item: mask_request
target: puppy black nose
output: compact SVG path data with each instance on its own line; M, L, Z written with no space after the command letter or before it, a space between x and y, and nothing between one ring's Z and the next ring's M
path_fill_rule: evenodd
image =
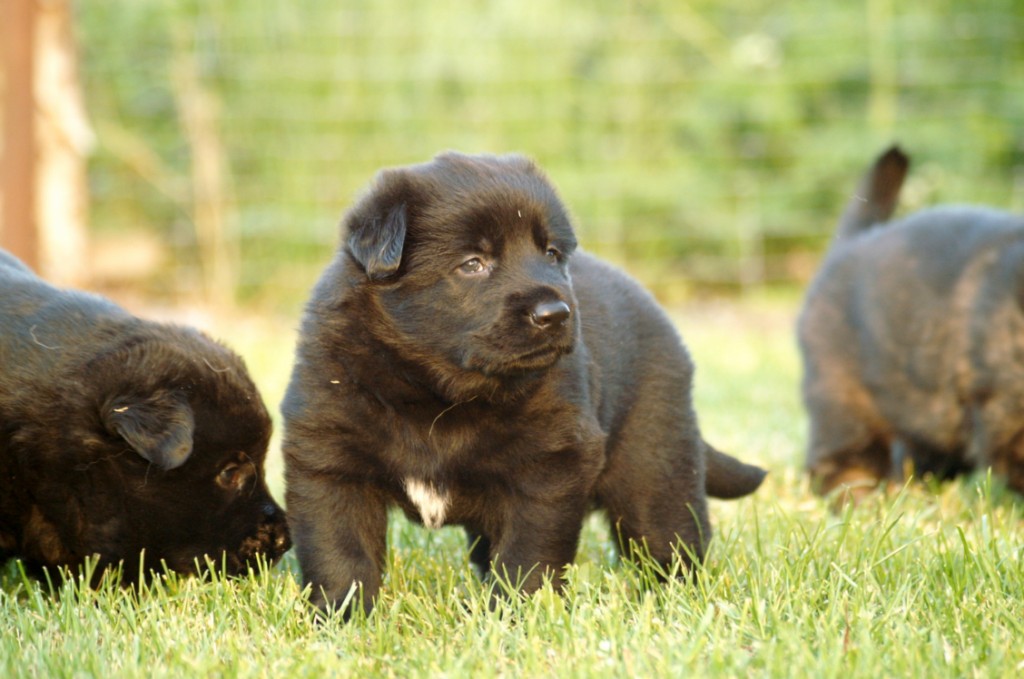
M561 300L552 302L543 302L536 305L532 310L529 315L531 323L538 328L543 329L560 325L566 321L571 315L571 310L567 303Z

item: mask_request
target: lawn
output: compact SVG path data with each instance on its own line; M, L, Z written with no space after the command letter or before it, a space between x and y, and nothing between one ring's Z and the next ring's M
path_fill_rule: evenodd
M811 494L800 472L805 421L798 401L798 362L792 336L793 302L756 300L683 307L675 317L698 366L695 397L705 436L721 448L770 468L772 474L755 496L736 502L712 502L716 536L707 563L695 579L652 588L644 566L615 563L609 534L597 516L588 522L564 598L547 590L489 613L486 594L470 570L461 532L450 527L432 533L395 516L391 524L389 574L377 611L367 619L316 624L308 613L291 554L277 567L236 580L163 578L139 593L106 586L94 590L26 581L13 563L4 568L0 590L0 677L82 677L222 676L226 677L427 676L587 677L600 676L959 677L1014 677L1024 671L1024 586L1022 505L984 475L938 488L915 485L876 497L855 510L836 515ZM192 318L226 339L244 355L274 410L286 383L296 320ZM272 486L280 497L280 460L275 439L270 467Z

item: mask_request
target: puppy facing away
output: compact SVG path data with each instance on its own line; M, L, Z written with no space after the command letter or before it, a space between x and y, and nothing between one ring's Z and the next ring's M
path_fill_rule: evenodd
M272 562L290 546L284 513L267 492L263 467L270 431L269 416L240 358L196 330L140 320L102 297L50 287L12 256L0 250L0 561L19 556L31 572L61 567L77 568L89 557L97 556L100 570L123 561L122 579L128 584L140 578L140 558L146 570L162 566L188 574L206 557L232 574L244 571L259 554Z
M509 577L524 593L536 590L548 576L559 585L563 567L573 561L584 516L595 507L605 511L626 557L639 545L665 567L674 556L701 559L711 534L705 497L736 498L755 491L765 472L719 452L703 441L691 403L692 363L673 326L648 294L624 274L579 250L569 218L549 181L533 163L520 156L472 156L448 153L424 164L384 171L344 220L345 242L313 291L303 319L293 375L283 403L288 515L303 575L318 607L333 610L360 583L367 612L379 590L385 558L387 509L395 505L430 528L456 523L466 529L472 563L487 577Z
M912 463L915 473L945 479L973 469L990 467L1020 493L1024 490L1024 217L982 207L936 207L889 223L910 161L894 146L878 157L847 208L820 272L810 288L797 326L804 367L803 396L811 421L807 466L817 491L824 494L840 488L857 500L883 479L902 479L904 465Z

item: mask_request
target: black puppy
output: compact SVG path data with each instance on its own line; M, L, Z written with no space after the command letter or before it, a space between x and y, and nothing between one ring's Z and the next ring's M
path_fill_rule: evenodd
M546 575L560 581L562 568L573 560L584 515L593 507L605 509L627 556L637 543L666 566L677 551L700 560L711 535L705 494L732 499L757 489L765 473L715 450L703 441L691 405L692 363L674 328L649 295L624 274L579 251L566 211L544 175L526 158L444 154L427 164L383 171L370 191L345 217L345 242L314 290L303 321L294 372L282 407L285 418L286 497L300 564L315 603L327 609L341 602L355 584L361 584L367 611L378 591L385 554L387 508L395 504L430 528L459 523L467 531L474 565L517 581L523 592L535 591Z
M140 554L144 549L145 567L191 572L206 555L231 573L243 571L259 553L273 561L290 546L284 514L266 490L263 465L270 432L269 416L239 357L195 330L139 320L105 299L83 293L57 290L43 282L12 256L0 250L0 561L18 555L34 572L46 567L79 567L87 557L98 556L101 569L122 561L125 582L139 578Z
M798 325L805 372L803 394L811 425L807 465L817 490L824 494L841 487L857 499L883 479L902 479L904 465L912 463L917 475L931 474L942 480L971 469L991 467L1020 492L1024 489L1024 217L979 207L942 207L925 210L889 224L908 166L908 159L894 146L879 157L845 211L832 247L810 289Z

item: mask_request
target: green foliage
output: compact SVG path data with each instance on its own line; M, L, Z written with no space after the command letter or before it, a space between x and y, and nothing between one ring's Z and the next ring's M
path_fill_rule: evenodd
M296 304L336 245L336 220L380 167L423 161L449 147L471 152L526 152L545 166L575 214L586 247L629 264L660 291L679 286L734 286L803 279L863 167L883 145L903 141L917 162L904 204L912 208L934 200L979 201L1017 208L1024 206L1020 177L1024 169L1024 42L1024 12L1015 0L974 4L940 0L837 2L738 0L569 2L354 0L343 3L290 0L192 2L94 0L77 4L89 106L102 143L93 161L94 223L101 230L147 229L164 237L175 254L171 282L181 287L197 264L190 206L189 142L181 130L171 75L174 60L185 52L197 56L204 85L220 104L219 125L233 185L233 224L243 252L239 286L245 297Z
M772 469L764 486L748 500L711 503L716 535L707 563L694 579L653 586L651 564L616 564L609 530L597 516L588 521L564 598L546 589L527 599L512 599L490 613L487 590L473 577L462 532L452 527L429 532L395 515L390 522L388 575L377 610L369 618L316 624L305 601L292 554L276 567L234 580L167 576L134 593L107 584L92 590L73 580L52 586L24 579L13 563L0 573L0 675L7 677L282 677L356 676L365 677L541 677L732 676L876 678L894 676L961 677L1013 677L1023 668L1021 605L1024 598L1024 504L985 475L931 489L921 484L891 490L837 516L810 494L800 471L804 423L796 397L797 363L791 334L792 304L770 300L740 307L714 306L680 315L677 320L698 365L696 403L705 435L721 447ZM241 348L271 403L278 399L279 356L288 354L291 342L270 322L263 328L246 324L247 344Z

